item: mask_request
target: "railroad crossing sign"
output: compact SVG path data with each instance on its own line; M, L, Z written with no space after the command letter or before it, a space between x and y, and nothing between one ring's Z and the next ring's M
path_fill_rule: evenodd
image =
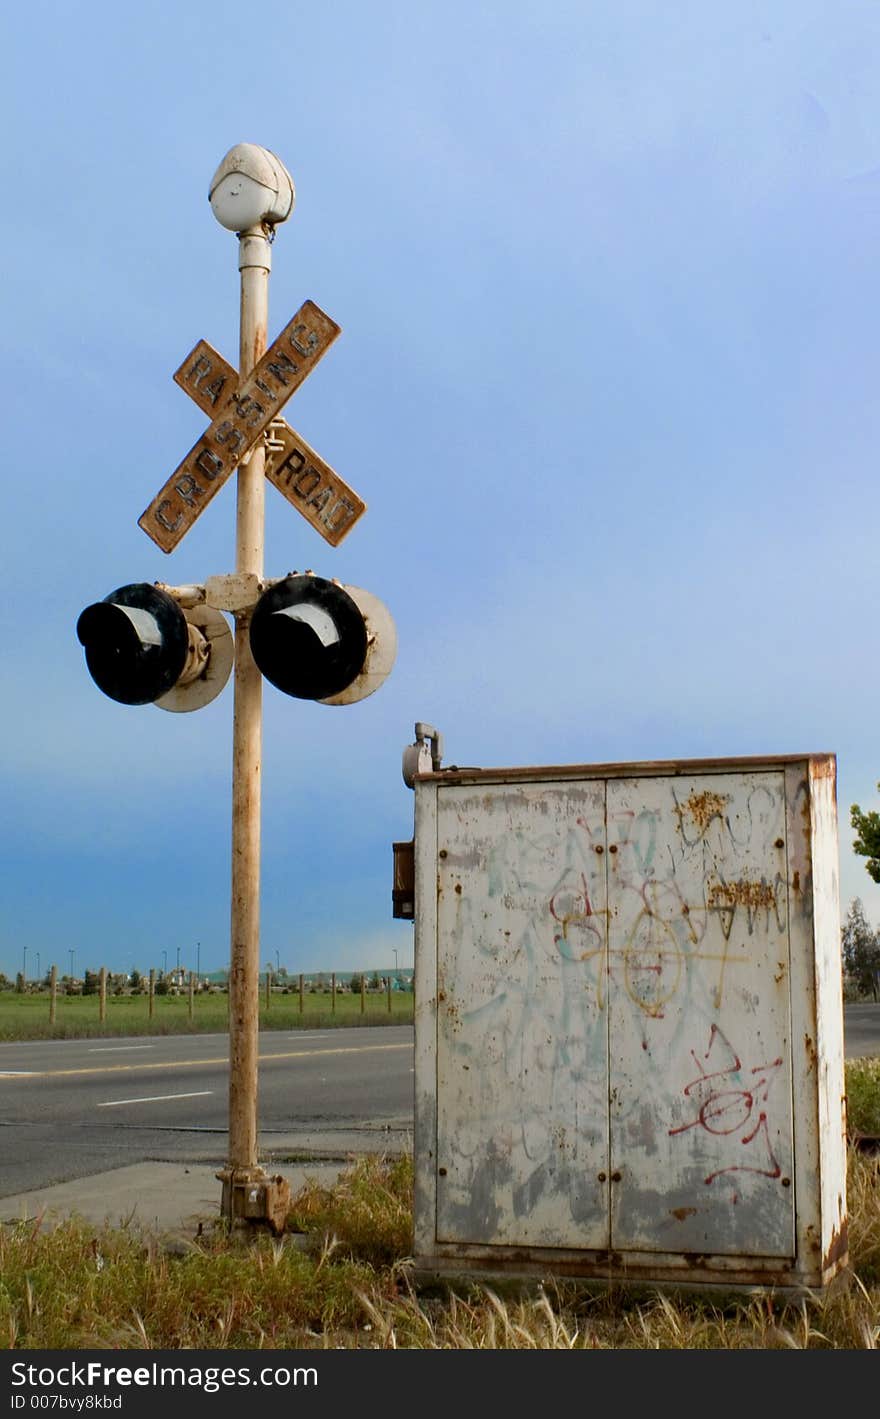
M276 416L339 334L341 328L312 301L306 301L239 387L237 373L203 341L175 374L175 379L213 420L138 520L138 524L165 553L173 550L223 484L272 424L267 463L272 481L326 539L336 545L365 509L365 505L295 432Z
M266 435L266 477L331 545L337 546L367 508L365 503L283 418L271 419ZM172 377L175 381L209 417L213 416L218 401L226 391L237 389L238 373L207 341L200 340Z

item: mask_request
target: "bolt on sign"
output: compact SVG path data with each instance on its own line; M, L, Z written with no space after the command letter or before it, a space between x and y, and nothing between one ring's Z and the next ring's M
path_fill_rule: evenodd
M272 419L264 437L266 446L266 477L329 544L337 546L366 510L366 504L358 495L282 417ZM232 390L237 390L238 373L206 340L200 340L172 377L208 417L213 416L218 403Z
M309 299L290 321L243 382L225 397L218 392L220 406L210 425L139 518L138 524L164 552L170 552L175 548L203 510L258 441L287 400L302 383L339 334L342 328Z

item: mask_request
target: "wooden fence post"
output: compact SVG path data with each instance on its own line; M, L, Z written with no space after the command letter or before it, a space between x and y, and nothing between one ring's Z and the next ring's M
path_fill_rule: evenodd
M152 1020L154 1013L154 1003L156 975L155 968L151 968L149 974L148 999L148 1017Z
M387 978L387 1007L389 1014L392 1010L391 993L391 978L390 974Z
M194 1011L194 974L190 970L189 975L188 1004L189 1021L193 1021Z
M360 1007L361 1014L365 1013L366 974L362 973L361 978L361 987L360 994L361 998Z
M303 973L299 973L299 1013L302 1015L304 1008L304 977Z
M50 1024L54 1024L56 1017L57 975L57 969L56 965L52 965L50 975L50 991L49 1020Z
M106 994L107 974L106 967L101 966L99 973L99 1021L104 1023L106 1015Z
M336 976L334 971L331 975L331 1011L335 1013L336 1007Z

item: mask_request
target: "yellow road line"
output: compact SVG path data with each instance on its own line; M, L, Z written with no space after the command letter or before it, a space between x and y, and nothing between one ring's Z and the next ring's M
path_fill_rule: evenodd
M25 1075L15 1076L21 1080L28 1078L39 1079L89 1075L153 1071L165 1069L229 1064L228 1055L218 1058L156 1062L142 1062L131 1064L39 1071L30 1071ZM301 1050L260 1055L258 1062L314 1057L407 1049L413 1049L412 1043L403 1042L399 1044L363 1046L359 1047L338 1047L322 1050Z

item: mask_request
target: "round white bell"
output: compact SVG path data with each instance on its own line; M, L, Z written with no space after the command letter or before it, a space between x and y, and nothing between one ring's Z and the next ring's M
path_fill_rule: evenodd
M292 177L282 162L268 150L255 144L241 143L230 149L215 172L209 188L209 201L216 220L226 229L238 233L262 226L274 226L290 217L295 201L295 191Z

